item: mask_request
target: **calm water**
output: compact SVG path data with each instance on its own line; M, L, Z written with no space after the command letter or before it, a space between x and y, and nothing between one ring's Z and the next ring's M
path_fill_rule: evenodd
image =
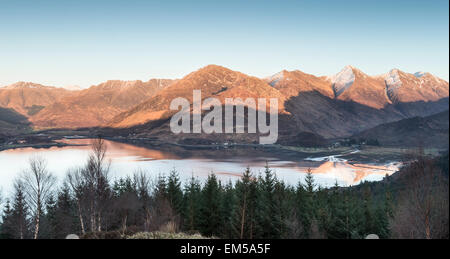
M203 180L211 173L217 174L218 178L224 181L230 180L234 181L240 177L248 165L254 173L262 172L267 161L278 177L290 184L295 184L304 179L306 170L312 168L316 181L324 187L334 185L336 181L342 186L358 184L362 180L372 181L381 180L385 175L394 173L398 168L396 164L382 165L350 164L337 156L300 158L291 156L284 157L272 156L262 152L249 149L229 150L216 150L192 151L173 149L160 150L142 147L110 141L106 141L108 149L108 157L111 161L111 177L115 179L128 175L139 169L144 170L154 179L160 174L167 174L174 169L178 171L182 181L187 180L193 175ZM56 175L59 181L63 180L68 169L76 167L84 164L90 151L89 139L70 139L63 142L84 145L80 146L54 147L46 149L25 148L0 151L0 186L5 193L10 190L15 177L27 168L28 159L37 154L46 159L49 171Z

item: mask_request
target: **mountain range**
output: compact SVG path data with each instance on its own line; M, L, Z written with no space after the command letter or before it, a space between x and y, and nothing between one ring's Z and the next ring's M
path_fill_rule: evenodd
M131 134L142 137L155 137L172 141L183 141L187 139L205 139L211 141L233 141L254 142L257 136L250 134L225 134L215 135L197 134L175 135L169 131L169 119L175 113L169 109L170 103L175 97L183 97L192 102L192 93L194 89L202 90L202 98L215 97L224 102L225 98L242 98L253 97L278 98L279 108L279 142L283 143L299 136L309 136L313 134L328 139L352 136L361 133L377 126L410 118L430 116L448 110L449 83L429 73L418 72L413 74L394 69L382 75L371 76L352 66L346 66L339 73L329 76L315 76L298 70L292 71L284 70L272 76L261 78L251 76L216 65L208 65L178 80L162 79L152 79L146 82L113 80L81 90L44 86L37 84L20 82L0 89L0 107L10 109L24 116L34 129L59 128L81 128L92 127L116 130L117 134Z

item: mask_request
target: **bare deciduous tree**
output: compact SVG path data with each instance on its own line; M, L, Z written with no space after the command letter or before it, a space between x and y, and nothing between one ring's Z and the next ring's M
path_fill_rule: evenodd
M39 234L40 220L43 213L43 209L46 201L51 193L57 179L47 170L47 163L42 157L38 156L30 157L29 164L30 168L23 172L22 179L23 184L26 195L26 200L28 205L33 213L34 233L33 235L34 239L37 239Z
M150 205L151 199L150 195L151 183L147 173L146 172L141 170L137 170L134 174L133 176L133 180L136 185L136 188L138 196L142 203L142 208L141 208L144 215L143 225L143 229L147 231L150 229L151 220L151 216Z
M418 238L427 239L444 238L448 237L449 199L448 179L445 178L433 159L425 156L423 150L419 150L415 156L409 164L405 185L406 189L400 196L399 205L393 223L393 230L395 237L402 238Z
M87 164L85 168L82 172L84 180L87 185L87 194L90 202L89 206L91 229L92 232L101 231L103 212L110 195L109 174L111 161L107 160L106 156L107 146L103 139L99 137L91 142L92 151L89 156Z
M85 186L83 179L83 176L80 169L74 168L76 169L69 170L67 174L67 178L66 180L71 189L73 195L76 202L77 209L77 213L80 225L81 231L84 236L85 232L86 234L85 227L83 216L83 210L82 208L84 188Z
M66 181L70 187L77 204L78 215L81 231L84 235L87 231L87 226L91 232L102 231L102 222L104 218L103 214L108 206L108 202L110 202L111 195L109 174L111 161L106 158L107 147L105 141L101 138L97 138L91 142L91 150L86 165L81 168L76 168L69 171Z

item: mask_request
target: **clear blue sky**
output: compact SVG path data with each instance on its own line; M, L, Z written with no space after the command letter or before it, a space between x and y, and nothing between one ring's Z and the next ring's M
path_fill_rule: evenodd
M408 72L427 71L448 80L449 76L449 0L395 1L346 1L266 1L262 0L186 1L78 1L0 0L0 86L18 81L29 81L56 86L75 85L86 87L110 79L132 80L136 79L147 80L151 78L179 78L207 64L217 64L255 76L264 77L285 69L291 70L299 69L305 72L320 75L334 74L344 66L349 64L357 67L369 74L382 74L395 67Z

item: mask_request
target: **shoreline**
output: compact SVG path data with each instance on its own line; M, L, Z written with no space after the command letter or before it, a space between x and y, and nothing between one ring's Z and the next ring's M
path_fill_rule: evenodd
M238 153L243 151L256 152L294 161L303 160L309 158L325 157L337 155L351 163L356 163L385 164L391 162L404 160L405 156L418 149L411 147L364 146L316 147L287 146L278 144L265 145L249 143L224 143L202 144L188 144L162 141L154 137L150 138L137 138L118 136L104 136L104 140L146 148L176 153L203 152L207 155L216 151L231 153L234 151ZM31 134L11 136L10 139L0 146L0 151L22 148L47 149L53 147L82 146L86 146L86 144L74 144L60 141L66 139L92 139L99 136L86 131L39 131ZM445 151L444 149L432 148L428 148L426 153L435 156ZM27 143L19 143L26 140L31 142Z

